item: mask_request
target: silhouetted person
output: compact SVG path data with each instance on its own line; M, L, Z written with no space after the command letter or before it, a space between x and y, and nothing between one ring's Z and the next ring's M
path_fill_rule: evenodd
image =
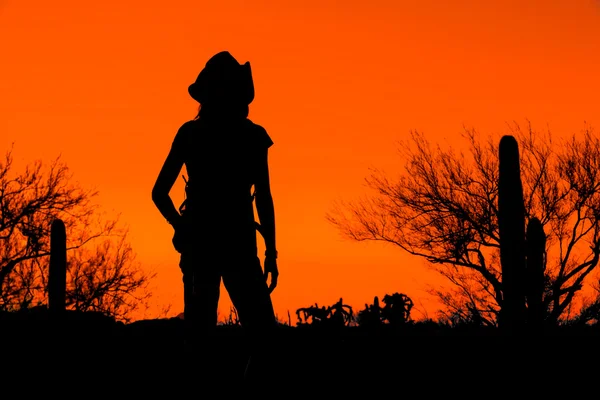
M268 149L273 143L265 129L248 119L249 105L254 100L254 87L249 61L241 66L229 52L223 51L210 58L194 83L189 86L188 93L201 104L196 119L184 123L178 130L152 191L152 199L163 216L174 229L173 245L181 253L180 262L184 285L184 317L186 329L186 341L195 343L200 350L199 357L218 353L210 339L217 325L217 312L221 278L238 313L242 327L250 340L252 357L245 374L249 378L259 358L274 345L267 343L277 325L270 294L277 284L278 277L274 209L269 180ZM184 165L188 175L185 206L178 211L169 194ZM257 226L254 215L253 200L256 204L261 234L265 241L266 248L263 271L257 252Z

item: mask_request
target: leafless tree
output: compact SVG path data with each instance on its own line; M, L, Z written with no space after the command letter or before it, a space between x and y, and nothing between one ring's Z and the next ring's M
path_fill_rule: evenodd
M106 218L93 200L97 195L96 191L84 189L74 181L69 169L59 157L52 161L47 167L39 160L26 165L22 171L15 171L11 148L0 163L0 310L12 311L46 304L51 223L58 217L64 221L67 231L68 261L67 304L69 308L84 311L99 311L118 319L125 319L149 298L148 285L153 275L145 272L135 261L134 253L126 240L127 232L121 227L117 218Z
M371 194L354 201L336 202L326 218L346 237L358 241L373 240L391 243L411 254L422 258L451 283L450 288L437 288L432 290L444 304L446 316L494 326L503 300L501 271L499 261L498 208L498 153L499 135L489 135L483 140L475 129L465 128L462 135L467 145L463 152L448 146L434 145L420 132L411 132L409 140L400 143L399 149L405 161L404 170L396 177L375 168L366 181ZM546 283L544 303L549 323L559 323L567 320L588 276L596 269L600 255L600 140L587 123L583 130L555 143L549 130L542 132L534 130L528 120L526 129L516 123L509 125L508 133L518 139L521 157L521 169L527 218L537 217L542 223L547 236L545 266Z
M135 259L135 254L131 246L127 241L127 235L123 235L112 239L105 239L93 248L84 247L73 251L68 263L67 280L66 303L69 308L81 311L97 311L110 316L118 320L129 322L133 312L143 308L148 308L151 295L149 284L154 275L143 270L140 265Z

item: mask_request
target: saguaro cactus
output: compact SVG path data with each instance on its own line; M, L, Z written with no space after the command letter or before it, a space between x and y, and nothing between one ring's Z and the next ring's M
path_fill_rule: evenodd
M54 312L60 312L65 310L66 271L67 254L66 245L66 230L64 221L57 219L52 222L50 241L50 256L48 286L48 297L49 309Z
M525 233L525 211L522 184L520 174L520 164L518 144L515 138L510 135L506 135L501 138L499 145L498 217L500 249L500 258L502 274L503 302L499 320L500 326L511 331L518 329L524 325L526 314L524 283L526 268Z
M527 257L526 290L525 292L527 299L527 318L529 326L535 329L541 328L544 320L543 298L544 288L545 256L545 251L546 237L540 220L536 218L531 218L527 227L526 245Z

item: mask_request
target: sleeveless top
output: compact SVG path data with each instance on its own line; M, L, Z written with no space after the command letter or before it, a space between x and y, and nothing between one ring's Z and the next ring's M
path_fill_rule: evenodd
M248 119L233 122L217 121L210 122L199 119L184 123L176 134L172 144L172 150L180 154L186 167L188 178L188 185L186 199L186 217L190 220L194 234L200 245L220 246L225 244L233 250L250 251L256 255L256 231L251 189L256 181L259 164L265 151L274 144L264 128Z

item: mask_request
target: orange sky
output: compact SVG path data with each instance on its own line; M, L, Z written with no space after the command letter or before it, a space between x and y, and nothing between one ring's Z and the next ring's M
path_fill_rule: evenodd
M600 2L591 0L417 1L399 0L349 1L169 1L115 1L89 2L66 0L57 2L0 0L0 150L15 142L15 160L52 159L60 154L82 185L100 190L99 200L107 211L121 213L121 220L130 226L131 241L143 266L158 273L155 292L155 307L171 303L173 316L183 310L178 255L170 245L172 231L151 202L150 191L178 127L196 113L197 105L185 91L211 54L228 49L240 62L251 61L257 90L249 117L266 128L275 143L269 155L277 223L280 282L272 297L280 317L310 304L330 305L341 297L358 311L375 296L399 291L407 294L416 302L414 317L421 317L417 309L434 314L436 305L424 289L441 281L421 263L389 245L345 241L324 217L336 199L353 199L366 192L363 182L371 166L398 172L402 164L394 144L416 128L435 141L454 140L465 124L490 133L503 132L508 121L529 119L542 130L547 124L556 135L581 130L585 121L600 128ZM224 291L220 308L225 315L231 304ZM178 203L184 191L180 185L172 192Z

